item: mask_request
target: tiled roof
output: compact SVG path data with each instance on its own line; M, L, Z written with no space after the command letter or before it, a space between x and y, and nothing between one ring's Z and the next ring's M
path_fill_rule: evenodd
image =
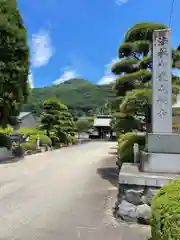
M20 112L19 117L18 115L18 119L21 119L25 117L26 116L30 115L32 113L30 112Z

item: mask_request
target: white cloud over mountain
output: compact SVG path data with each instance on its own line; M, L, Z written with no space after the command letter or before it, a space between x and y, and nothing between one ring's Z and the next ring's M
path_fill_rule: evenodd
M50 35L47 31L40 30L36 35L35 33L32 37L32 60L31 58L32 67L36 67L37 68L47 65L52 56L54 51L51 40Z
M67 81L75 78L79 76L78 75L76 71L74 70L72 70L68 68L64 68L62 75L52 83L54 84L58 84L63 83Z
M107 84L111 83L115 81L116 77L112 72L111 74L111 68L113 64L119 61L119 59L117 58L113 59L112 58L111 62L105 65L105 70L104 75L98 82L99 85Z

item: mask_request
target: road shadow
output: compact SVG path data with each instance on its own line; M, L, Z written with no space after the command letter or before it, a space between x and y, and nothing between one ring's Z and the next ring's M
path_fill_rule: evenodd
M107 158L103 165L102 167L101 165L101 167L97 169L97 174L99 174L99 176L103 179L108 180L113 186L117 187L118 185L118 170L116 164L116 158L114 156L110 156L112 157Z
M10 164L18 162L24 159L24 157L19 158L21 157L17 158L11 157L13 158L9 158L0 160L0 165L3 164Z
M112 150L117 150L117 147L115 146L113 147L108 148Z
M109 151L108 154L111 155L117 155L117 151Z

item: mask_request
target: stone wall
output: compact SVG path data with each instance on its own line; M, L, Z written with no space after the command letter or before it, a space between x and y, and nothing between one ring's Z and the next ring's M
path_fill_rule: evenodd
M11 159L13 157L12 152L12 150L8 150L7 148L3 147L1 147L0 150L0 161L5 161L3 160Z
M129 222L134 222L142 224L149 224L150 217L151 213L151 201L155 194L156 195L159 190L159 188L154 188L152 187L122 184L119 187L116 205L114 211L114 215L124 221Z

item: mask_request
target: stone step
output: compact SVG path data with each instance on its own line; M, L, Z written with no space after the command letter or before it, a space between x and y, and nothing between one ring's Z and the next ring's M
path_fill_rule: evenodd
M124 163L123 162L119 175L119 184L125 184L141 186L145 186L161 188L163 185L174 179L180 178L180 175L174 174L170 174L154 173L140 172L138 166L134 164Z

